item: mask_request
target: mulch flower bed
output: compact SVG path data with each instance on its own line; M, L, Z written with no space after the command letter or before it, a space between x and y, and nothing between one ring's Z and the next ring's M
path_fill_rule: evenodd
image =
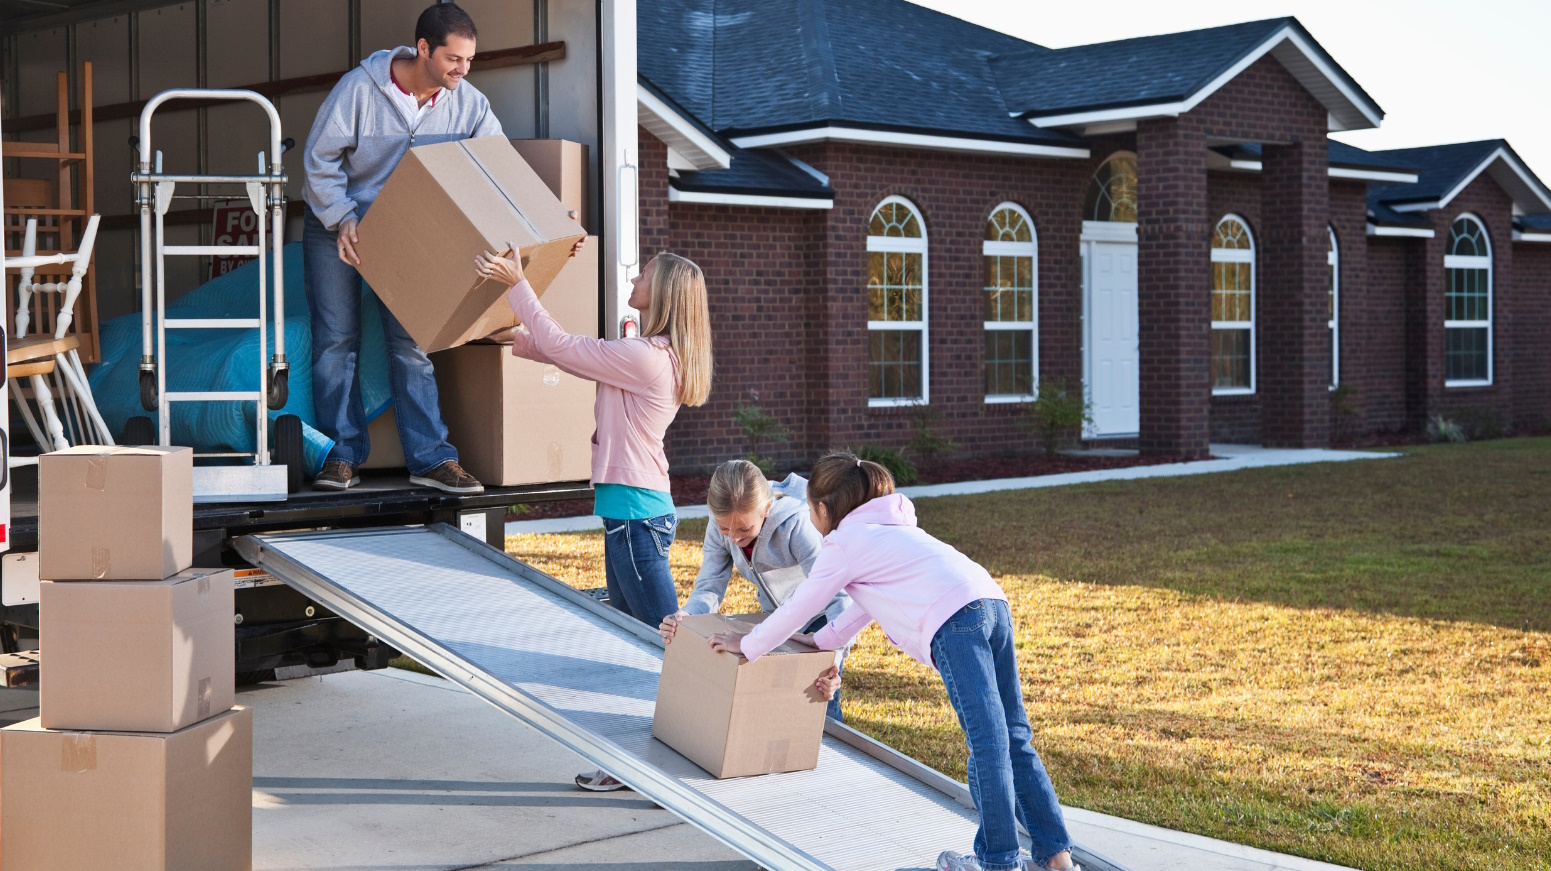
M941 461L921 470L919 484L934 484L1007 478L1017 478L1183 462L1190 458L1175 456L1107 456L1059 455L1054 457L1037 456L973 458ZM526 504L518 511L507 511L506 520L532 520L591 515L593 501L586 499L553 501ZM709 476L675 476L670 480L674 505L704 505L707 498Z

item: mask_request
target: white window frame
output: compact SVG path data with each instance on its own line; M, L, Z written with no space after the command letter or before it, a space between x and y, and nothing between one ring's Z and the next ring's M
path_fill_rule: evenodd
M874 331L916 331L920 333L922 390L919 398L868 398L868 407L896 407L930 403L929 332L929 272L928 233L922 212L914 203L903 197L889 196L878 202L868 217L868 232L866 248L867 253L918 253L921 257L921 321L867 321L868 334ZM871 219L885 206L892 203L901 204L911 211L921 228L921 236L917 238L882 237L870 235ZM871 365L869 336L869 347L867 364Z
M986 220L1003 210L1012 210L1021 216L1030 230L1031 241L1029 243L982 240L982 270L985 257L1029 257L1031 261L1032 293L1032 321L983 321L984 331L1015 331L1028 330L1031 334L1031 392L1026 394L985 394L985 404L1031 402L1036 398L1039 373L1039 287L1038 234L1031 215L1017 203L1007 201L999 204L991 211ZM981 384L984 385L984 367L986 363L982 360Z
M1340 385L1340 335L1339 331L1340 311L1340 276L1338 239L1332 227L1327 229L1329 233L1330 247L1327 253L1327 263L1331 271L1332 300L1331 315L1328 323L1331 339L1331 380L1330 389L1334 390Z
M1491 240L1484 221L1472 213L1466 212L1456 217L1455 221L1466 219L1477 225L1480 231L1480 237L1485 240L1488 253L1484 256L1476 256L1445 254L1445 308L1447 312L1447 296L1450 283L1447 269L1485 269L1487 277L1487 319L1483 321L1469 321L1445 320L1445 355L1447 355L1447 331L1452 328L1487 328L1487 379L1458 379L1445 381L1445 388L1489 387L1493 385L1495 376L1494 368L1495 330L1493 325L1494 305L1494 290L1493 249ZM1447 372L1447 358L1443 364ZM1450 221L1451 230L1454 222Z
M1237 214L1230 213L1223 216L1214 226L1214 234L1225 222L1234 221L1241 225L1250 242L1250 249L1226 249L1214 247L1210 249L1210 258L1212 263L1248 263L1250 267L1250 319L1247 323L1240 321L1211 321L1211 330L1247 330L1249 335L1249 387L1212 388L1212 396L1255 395L1258 372L1256 362L1256 329L1258 298L1255 256L1257 244L1249 222Z

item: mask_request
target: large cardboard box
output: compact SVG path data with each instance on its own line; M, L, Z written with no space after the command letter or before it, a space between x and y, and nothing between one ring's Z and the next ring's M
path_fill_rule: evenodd
M514 357L504 345L470 344L434 355L441 407L451 443L458 448L461 465L485 484L503 486L586 480L591 476L591 442L594 426L595 383L564 372L554 365ZM595 237L590 237L585 253L568 262L552 283L541 302L567 333L597 337L599 295Z
M0 730L0 831L0 867L33 871L80 871L87 868L120 871L252 871L252 711L240 706L171 734L45 730L36 718Z
M485 137L410 148L359 224L359 272L423 350L431 353L481 338L516 322L503 297L508 288L496 281L475 279L475 256L485 251L502 252L512 243L520 249L524 270L536 293L542 295L565 264L574 243L584 235L580 225L504 137Z
M674 640L666 648L653 721L652 735L718 778L814 769L817 765L828 703L813 685L835 662L834 652L816 650L793 640L751 663L743 657L713 651L708 642L714 633L731 630L745 635L764 615L727 616L711 614L685 617Z
M560 139L513 139L511 144L568 210L575 213L577 219L584 228L593 228L589 219L588 198L588 181L589 177L588 150L586 144Z
M159 582L118 582L44 581L40 591L40 652L43 663L40 676L40 718L43 728L163 732L172 732L231 708L235 703L234 572L226 569L192 569Z
M39 460L39 575L48 580L160 580L192 566L192 449L184 447L79 446L42 455Z

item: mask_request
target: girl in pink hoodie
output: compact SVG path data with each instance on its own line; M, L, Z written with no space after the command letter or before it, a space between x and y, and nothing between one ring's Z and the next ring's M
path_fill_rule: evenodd
M893 479L885 468L844 452L827 455L815 465L807 492L815 526L826 538L808 576L791 598L745 636L722 632L711 639L712 647L754 660L781 644L827 607L837 592L848 592L855 603L813 636L813 643L826 650L840 649L875 619L890 641L916 660L939 671L969 744L968 784L981 818L972 855L945 850L937 859L939 871L1007 871L1022 868L1072 869L1071 843L1051 781L1031 743L1032 733L1022 698L1007 597L986 570L955 549L918 529L912 502L894 491ZM1019 811L1033 843L1033 856L1020 852L1017 824Z

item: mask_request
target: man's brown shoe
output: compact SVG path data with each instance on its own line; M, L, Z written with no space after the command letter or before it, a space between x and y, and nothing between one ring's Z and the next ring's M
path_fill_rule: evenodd
M344 461L336 460L328 460L321 471L314 480L313 488L317 490L331 490L342 491L360 483L360 479L354 467Z
M423 475L412 475L409 482L416 485L437 489L454 495L471 495L483 493L485 489L480 482L467 472L456 461L448 460Z

